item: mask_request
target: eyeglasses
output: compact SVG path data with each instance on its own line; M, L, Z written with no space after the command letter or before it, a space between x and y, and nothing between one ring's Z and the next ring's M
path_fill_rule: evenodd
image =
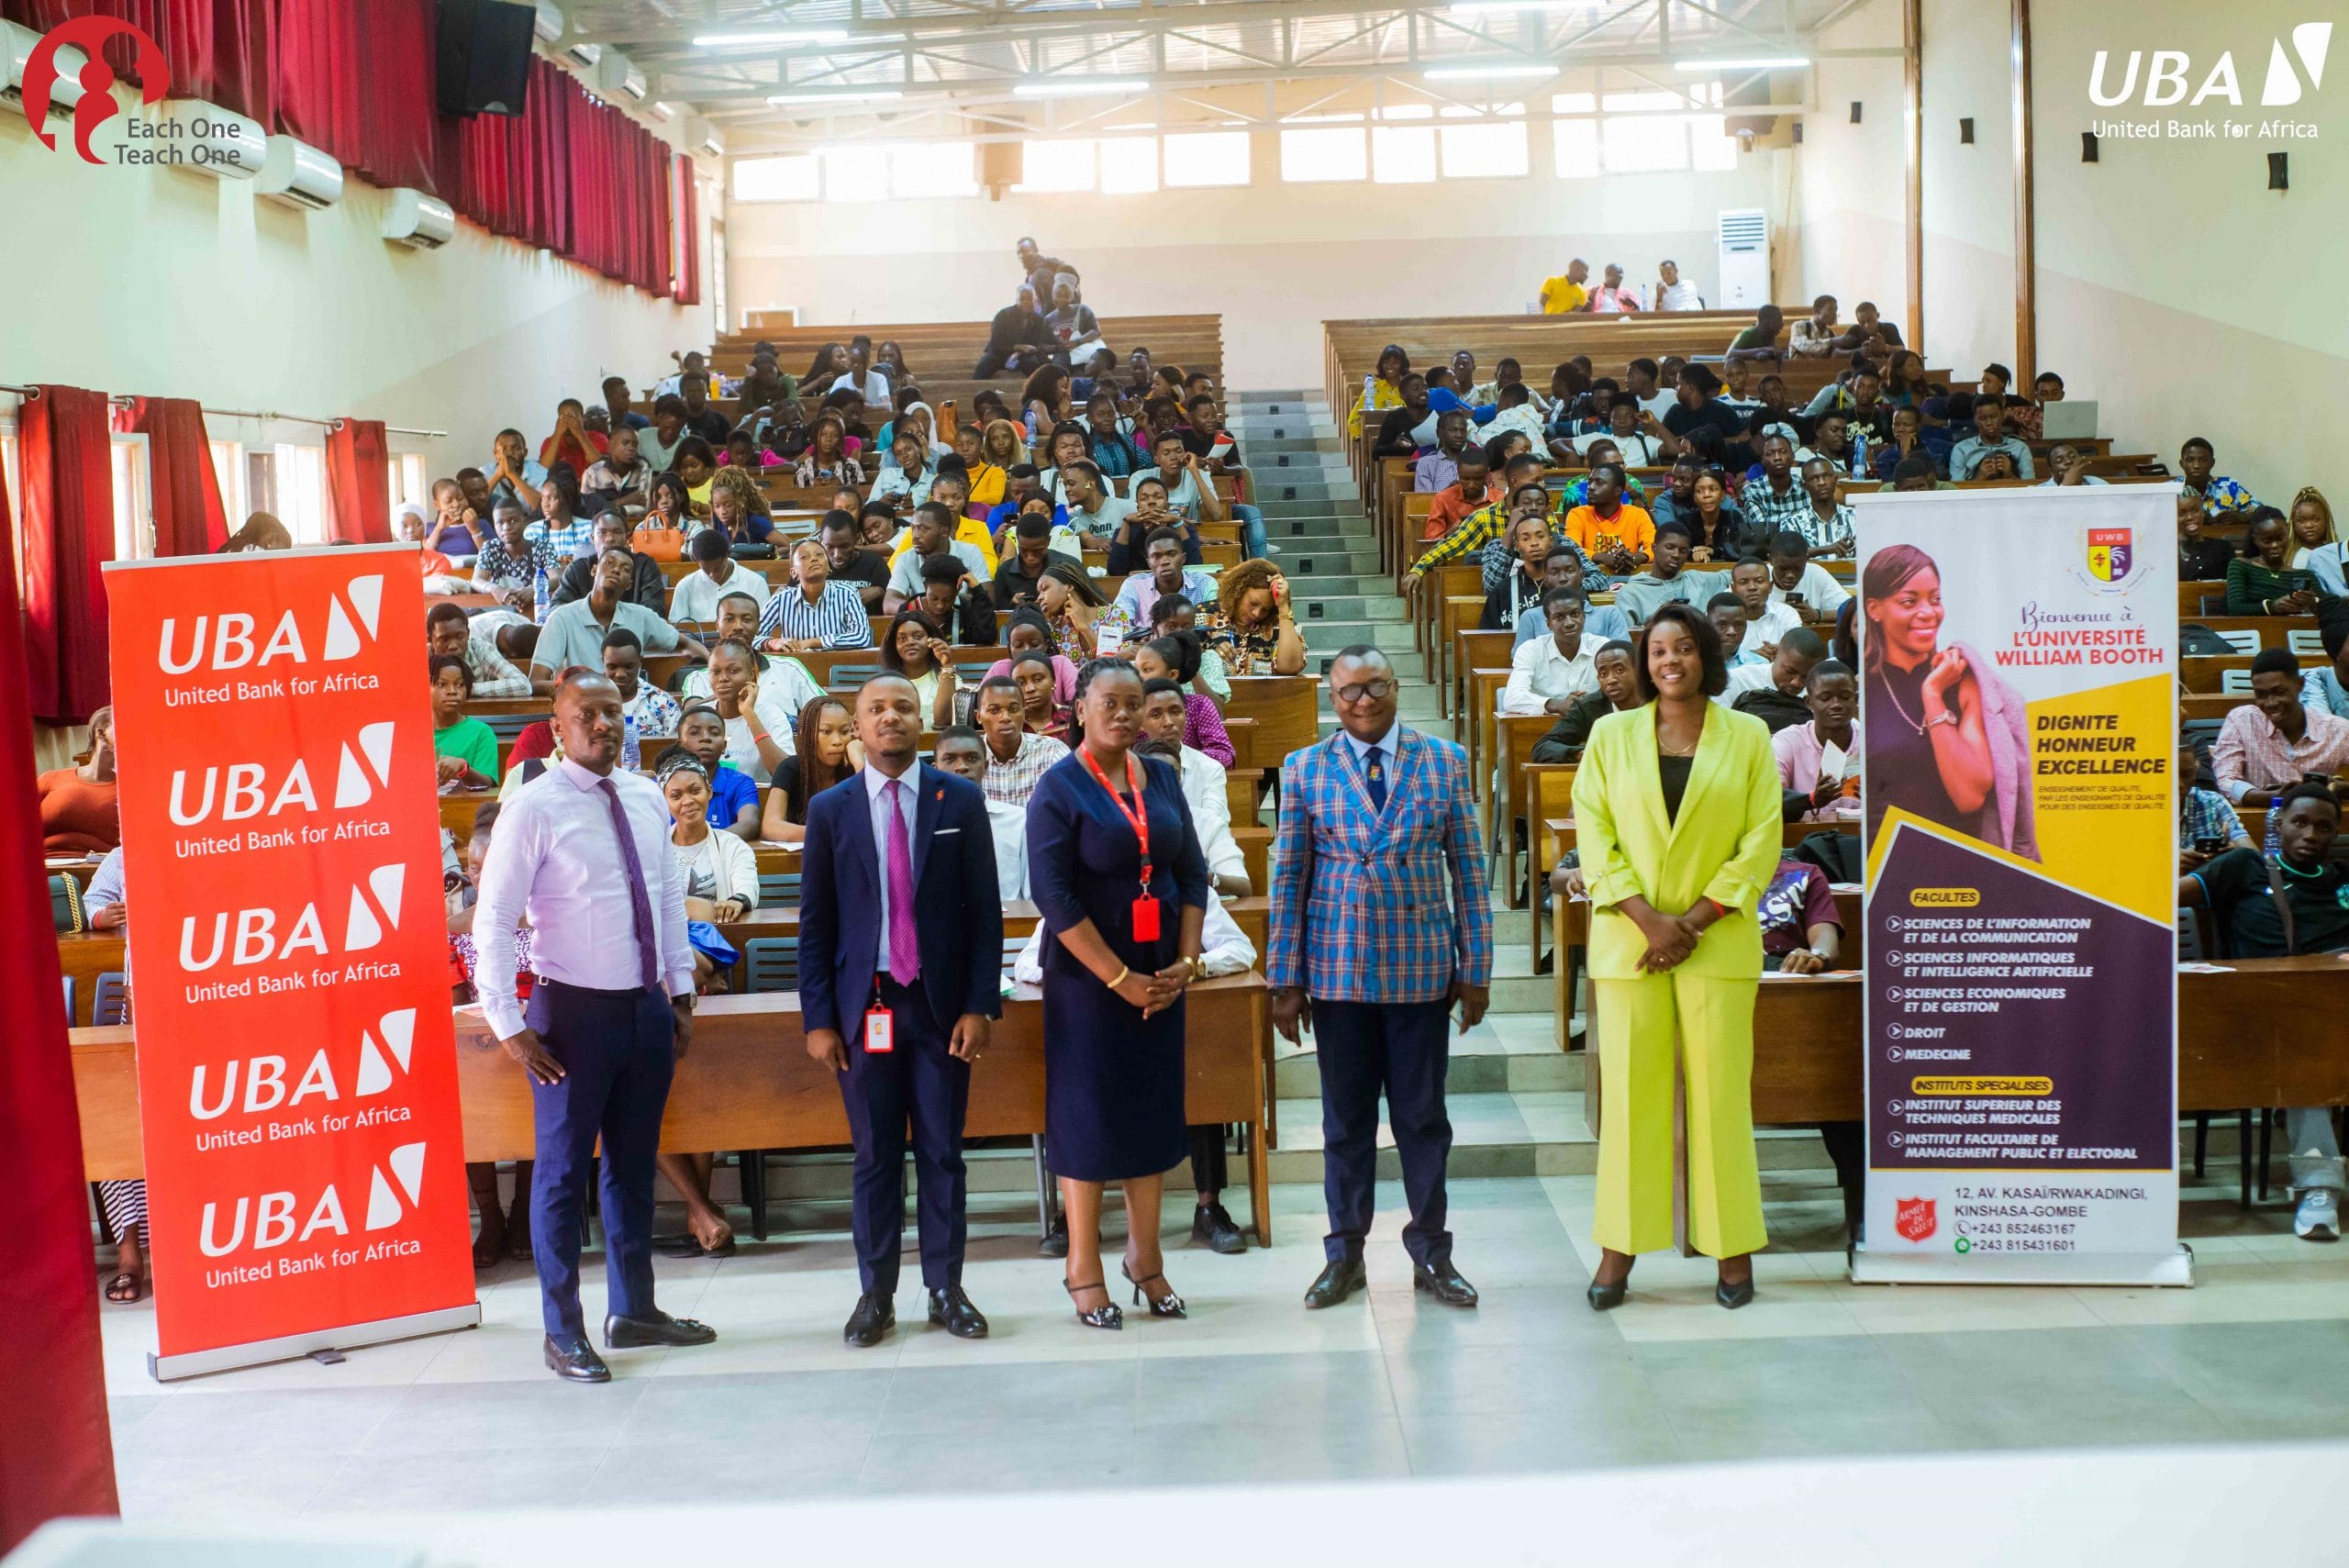
M1396 691L1396 683L1384 679L1353 684L1335 688L1334 695L1338 699L1350 704L1366 700L1383 701Z

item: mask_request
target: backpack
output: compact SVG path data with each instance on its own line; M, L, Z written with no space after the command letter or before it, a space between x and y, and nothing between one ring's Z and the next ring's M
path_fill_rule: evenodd
M1858 884L1864 880L1864 866L1859 836L1831 830L1824 830L1805 836L1787 855L1787 859L1818 866L1833 884Z
M1785 694L1773 686L1742 693L1732 705L1732 710L1763 718L1772 733L1808 722L1812 716L1803 699Z

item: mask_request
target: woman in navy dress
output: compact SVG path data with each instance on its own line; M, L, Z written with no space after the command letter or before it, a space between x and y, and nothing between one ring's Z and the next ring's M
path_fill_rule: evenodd
M1144 683L1130 662L1095 659L1079 672L1074 707L1084 738L1075 751L1043 774L1028 805L1028 853L1031 892L1047 931L1042 954L1046 1081L1046 1145L1062 1189L1069 1236L1065 1281L1080 1320L1094 1328L1121 1329L1123 1314L1109 1299L1098 1246L1104 1184L1118 1181L1125 1193L1130 1239L1121 1271L1155 1317L1183 1317L1185 1305L1163 1277L1159 1234L1163 1174L1186 1157L1183 994L1197 969L1209 876L1174 768L1129 752L1140 734Z

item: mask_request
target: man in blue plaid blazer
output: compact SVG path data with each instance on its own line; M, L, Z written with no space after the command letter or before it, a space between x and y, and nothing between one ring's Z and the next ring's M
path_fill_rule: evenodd
M1413 1284L1449 1307L1475 1307L1477 1294L1452 1264L1444 1173L1453 1135L1444 1101L1448 1015L1457 1002L1463 1033L1480 1020L1486 1007L1491 962L1491 916L1473 789L1463 748L1398 723L1395 671L1378 649L1357 644L1337 654L1329 676L1341 733L1286 759L1272 861L1268 973L1275 1026L1292 1042L1311 1029L1320 1067L1325 1143L1326 1266L1305 1297L1309 1309L1334 1306L1364 1285L1363 1246L1373 1218L1380 1094L1386 1095L1411 1217L1403 1237L1413 1263Z

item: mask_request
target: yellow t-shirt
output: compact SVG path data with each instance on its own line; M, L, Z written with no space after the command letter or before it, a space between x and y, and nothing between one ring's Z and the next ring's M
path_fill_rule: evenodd
M993 573L998 566L993 539L983 521L965 516L957 520L954 541L973 546L985 562L989 572ZM910 526L902 527L892 541L887 562L893 570L897 562L911 547Z
M1587 292L1584 285L1576 284L1564 273L1546 279L1541 289L1540 301L1545 314L1564 314L1578 310L1587 299Z

